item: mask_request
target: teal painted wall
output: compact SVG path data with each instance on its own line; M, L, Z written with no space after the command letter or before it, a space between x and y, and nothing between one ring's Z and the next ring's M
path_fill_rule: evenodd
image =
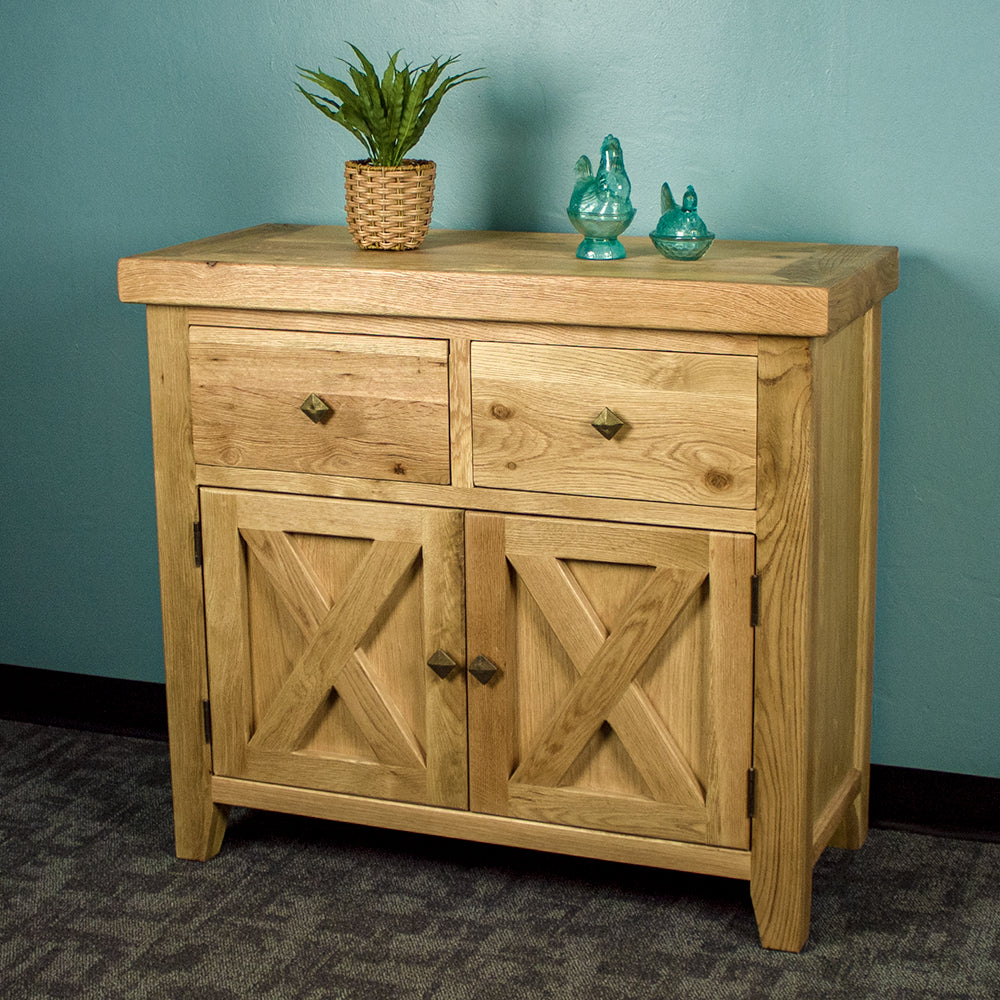
M696 185L705 219L721 237L897 244L903 281L884 307L881 500L873 758L878 763L1000 776L1000 673L997 668L1000 462L997 407L1000 348L1000 101L1000 6L994 1L862 0L634 0L620 10L600 0L386 0L148 0L0 1L0 226L0 399L4 423L0 457L0 662L144 680L162 679L143 310L116 302L115 265L119 256L265 221L342 223L342 161L361 150L292 92L295 63L332 69L348 38L374 54L401 47L412 60L460 51L465 68L484 63L492 78L451 94L416 152L440 163L435 226L570 231L565 215L574 160L612 131L622 140L638 212L631 233L647 233L656 221L659 184Z

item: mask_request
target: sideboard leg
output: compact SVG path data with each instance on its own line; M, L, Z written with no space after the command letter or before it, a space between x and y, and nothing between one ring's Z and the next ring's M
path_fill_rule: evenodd
M751 894L762 944L768 948L800 952L809 934L813 857L811 748L809 743L811 642L815 627L816 581L815 535L816 477L814 471L816 440L812 344L804 339L768 337L759 340L758 453L758 496L760 500L758 531L759 612L755 636L754 765L755 774L752 831Z
M794 952L800 952L808 939L810 928L813 868L815 861L809 812L807 773L798 764L805 758L800 754L789 755L782 761L769 755L775 734L770 724L776 717L760 708L757 720L757 770L752 837L750 890L761 943L766 948Z
M206 738L204 707L200 693L203 689L204 662L197 643L192 640L185 644L177 642L168 644L167 648L172 651L168 671L174 673L186 665L194 677L181 687L168 684L168 722L171 750L171 775L176 856L184 859L204 861L213 857L220 851L230 808L212 802L210 781L212 777L211 747ZM165 625L171 620L168 611L170 603L164 600Z
M841 823L831 839L829 846L851 849L860 849L866 841L868 829L868 818L870 769L866 763L861 769L862 777L862 785L857 797L848 807Z
M775 857L773 852L758 852L755 847L751 868L751 893L761 944L766 948L792 952L800 952L809 936L812 888L812 861L798 852L790 852L786 855Z
M176 855L179 858L202 861L209 860L219 852L224 836L230 807L208 802L198 811L188 810L186 814L184 809L174 797Z
M225 829L227 810L211 802L211 748L206 730L204 705L209 696L205 646L202 572L196 554L194 525L201 521L191 434L187 320L184 308L149 306L147 316L161 598L176 849L177 857L206 860L219 851Z

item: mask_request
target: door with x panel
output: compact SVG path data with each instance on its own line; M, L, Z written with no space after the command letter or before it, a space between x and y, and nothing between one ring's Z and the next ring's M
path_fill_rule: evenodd
M750 606L755 544L751 535L475 513L466 516L467 600L470 670L486 682L469 681L471 808L485 812L632 834L742 848L750 846L746 780L751 758L753 641Z
M209 680L213 735L213 769L217 775L458 808L467 808L465 673L457 670L444 677L427 665L445 656L464 663L463 527L461 511L237 491L206 489L201 494Z

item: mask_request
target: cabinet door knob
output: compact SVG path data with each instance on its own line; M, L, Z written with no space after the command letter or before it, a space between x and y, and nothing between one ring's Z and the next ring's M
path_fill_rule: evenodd
M439 647L430 657L427 661L427 665L442 679L446 679L457 665L457 662L444 650Z
M609 440L613 438L626 424L620 417L607 407L604 407L600 413L595 417L591 424L602 436Z
M474 676L478 681L484 685L488 684L493 677L498 673L499 667L488 658L480 654L471 662L468 668L468 672Z
M307 415L314 423L322 423L332 415L333 411L316 393L310 393L300 406L301 411Z

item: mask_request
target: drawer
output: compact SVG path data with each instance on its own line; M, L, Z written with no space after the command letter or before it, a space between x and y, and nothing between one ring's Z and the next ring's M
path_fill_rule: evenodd
M208 327L190 328L190 365L194 454L198 464L325 474L441 484L449 482L448 347L444 340ZM330 409L315 423L300 407L312 393Z
M757 365L755 357L635 350L481 343L472 344L473 453L474 481L477 486L753 509L756 489L756 397ZM606 407L624 424L609 440L592 425Z

